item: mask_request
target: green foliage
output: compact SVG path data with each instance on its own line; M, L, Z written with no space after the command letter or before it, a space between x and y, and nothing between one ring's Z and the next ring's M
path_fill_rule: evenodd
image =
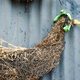
M71 25L65 24L65 27L62 29L66 32L70 31Z
M70 14L65 12L64 10L61 10L59 15L54 19L54 22L58 21L62 16L68 16L69 20L72 20L72 18ZM70 31L71 25L65 24L65 27L63 28L65 32L66 32Z

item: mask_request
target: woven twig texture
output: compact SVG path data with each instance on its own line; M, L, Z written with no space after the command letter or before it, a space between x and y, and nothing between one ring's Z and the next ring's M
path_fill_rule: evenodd
M35 46L35 47L27 49L27 48L12 49L8 49L7 47L7 51L4 47L0 47L0 80L36 80L40 77L44 75L44 74L49 72L59 64L59 59L64 49L64 35L63 26L65 22L65 18L63 17L59 20L57 20L59 21L55 23L51 31L46 38Z

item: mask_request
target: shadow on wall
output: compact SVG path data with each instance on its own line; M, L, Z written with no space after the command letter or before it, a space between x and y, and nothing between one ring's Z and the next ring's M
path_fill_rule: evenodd
M39 3L39 7L42 1L42 0L29 0L31 1L27 0L29 1L25 0L20 0L22 1L18 0L11 0L11 1L14 5L14 6L18 4L23 5L25 4L24 8L25 6L25 11L23 12L30 12L29 7L31 3L32 5L32 2L37 2L38 1Z

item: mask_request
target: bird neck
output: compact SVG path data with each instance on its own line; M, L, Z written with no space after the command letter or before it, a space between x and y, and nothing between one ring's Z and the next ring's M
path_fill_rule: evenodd
M42 48L46 48L51 46L52 45L60 43L63 39L64 33L63 27L65 20L65 18L63 17L59 20L57 20L59 21L55 23L51 31L45 39L37 44L35 47Z

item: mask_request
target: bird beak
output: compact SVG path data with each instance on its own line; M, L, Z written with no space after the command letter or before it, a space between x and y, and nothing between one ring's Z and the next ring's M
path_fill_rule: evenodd
M75 24L80 25L80 21L76 20L73 20L73 24Z

